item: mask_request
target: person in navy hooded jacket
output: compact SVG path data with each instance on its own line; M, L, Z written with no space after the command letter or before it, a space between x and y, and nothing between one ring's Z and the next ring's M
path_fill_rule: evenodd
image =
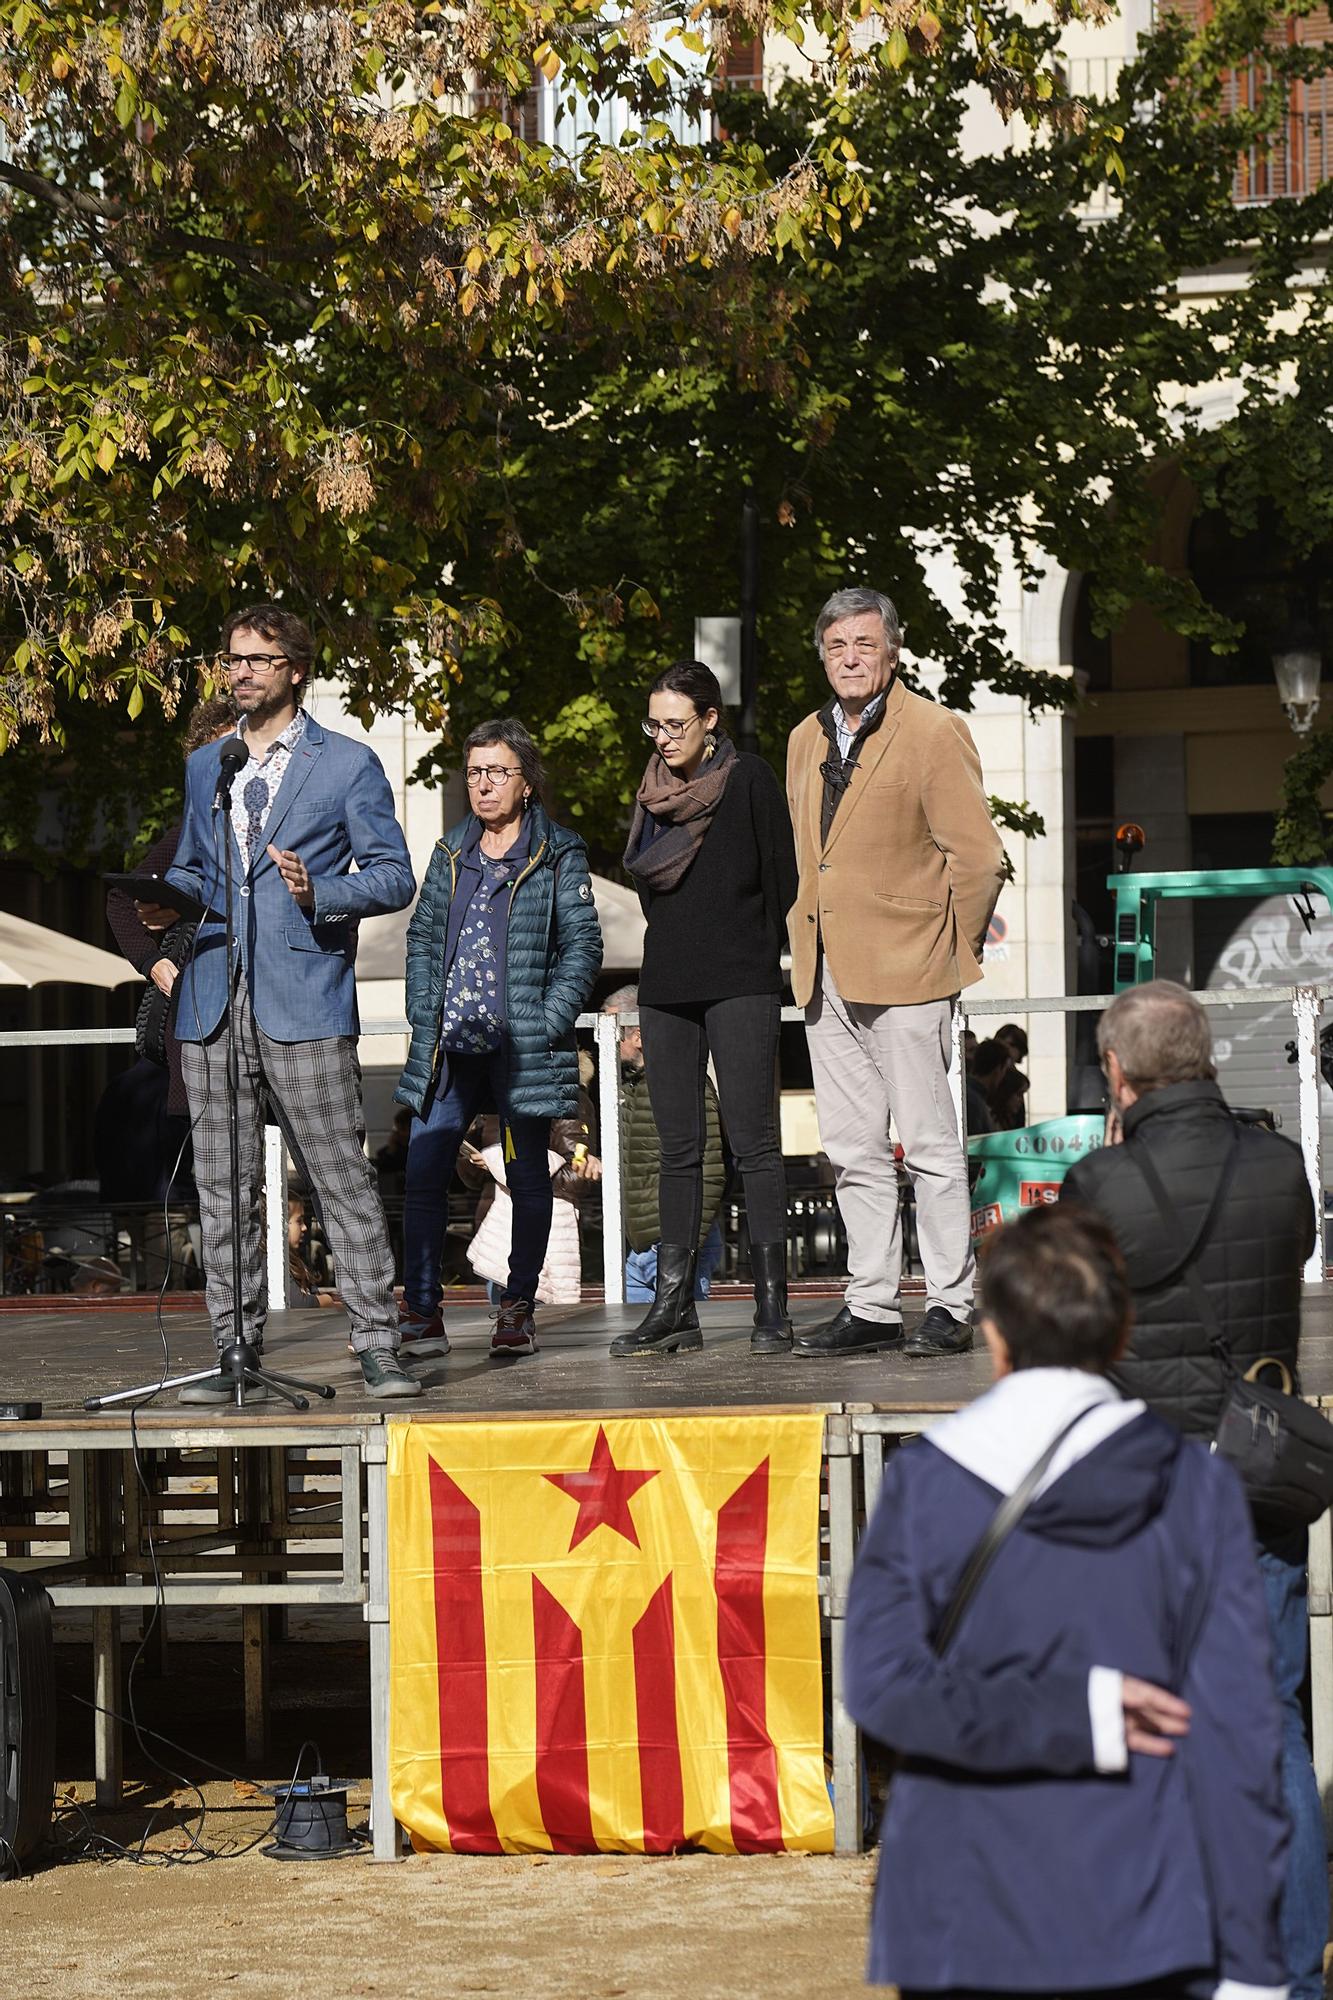
M848 1612L844 1699L863 1729L900 1754L884 1822L867 1978L914 1995L1132 1995L1147 2000L1285 2000L1278 1922L1287 1836L1280 1781L1280 1714L1273 1683L1263 1594L1244 1489L1230 1467L1134 1401L1124 1401L1105 1374L1129 1334L1130 1300L1123 1262L1108 1229L1093 1216L1053 1207L1033 1210L994 1238L982 1275L982 1325L998 1380L989 1392L896 1455L857 1560ZM966 1563L1002 1501L1076 1416L1022 1517L939 1655L931 1644Z

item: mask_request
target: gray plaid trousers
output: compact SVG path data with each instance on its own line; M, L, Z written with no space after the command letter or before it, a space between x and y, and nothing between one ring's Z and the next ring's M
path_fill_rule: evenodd
M338 1285L350 1318L352 1346L359 1352L400 1345L391 1250L373 1168L366 1156L360 1066L351 1036L281 1044L269 1038L255 1021L245 978L238 982L235 1006L238 1047L242 1312L246 1338L262 1335L267 1311L262 1228L262 1164L265 1091L316 1194L334 1258ZM194 1127L195 1176L199 1194L208 1311L219 1350L233 1339L232 1230L227 1103L226 1016L207 1043L182 1042L183 1069Z

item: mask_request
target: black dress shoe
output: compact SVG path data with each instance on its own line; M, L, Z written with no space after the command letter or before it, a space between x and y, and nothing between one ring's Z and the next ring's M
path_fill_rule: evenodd
M796 1334L792 1350L793 1354L813 1358L826 1358L849 1354L875 1353L900 1349L905 1338L902 1321L872 1322L856 1316L845 1305L833 1319L816 1328Z
M961 1354L970 1350L973 1344L973 1331L971 1325L954 1317L941 1305L929 1309L907 1338L903 1350L908 1357L925 1358Z

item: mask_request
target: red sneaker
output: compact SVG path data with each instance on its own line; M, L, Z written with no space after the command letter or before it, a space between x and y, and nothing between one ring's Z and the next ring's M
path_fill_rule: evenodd
M536 1330L532 1303L524 1299L511 1299L504 1297L496 1311L496 1323L491 1342L491 1355L530 1354L537 1352Z
M450 1344L443 1320L442 1308L438 1307L428 1319L421 1318L403 1302L399 1305L400 1355L405 1360L415 1357L444 1356L450 1352Z
M420 1317L401 1301L398 1308L400 1341L399 1352L404 1361L413 1357L423 1358L446 1355L452 1350L443 1322L442 1309L438 1307L429 1320ZM348 1351L355 1352L349 1340Z

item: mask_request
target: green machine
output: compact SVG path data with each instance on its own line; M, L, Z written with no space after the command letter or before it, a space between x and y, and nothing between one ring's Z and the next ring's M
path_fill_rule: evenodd
M1105 1119L1101 1113L1075 1113L1018 1129L978 1135L969 1139L967 1149L971 1168L971 1233L974 1240L981 1239L1028 1208L1057 1200L1065 1173L1081 1158L1102 1145Z
M1240 870L1114 873L1107 879L1114 896L1113 989L1116 993L1155 978L1155 925L1157 905L1163 900L1241 898L1254 900L1287 893L1297 899L1308 928L1314 914L1309 902L1310 892L1319 892L1333 910L1333 868L1307 867Z
M1237 898L1256 900L1275 895L1292 895L1308 928L1315 914L1308 898L1318 892L1333 911L1333 866L1210 871L1116 872L1107 879L1114 898L1113 990L1117 993L1156 977L1155 923L1158 904L1165 900ZM974 1169L971 1205L973 1237L984 1237L1030 1205L1058 1199L1060 1184L1071 1165L1101 1144L1104 1120L1100 1113L1077 1113L1011 1131L980 1135L968 1141L968 1153ZM1116 843L1125 859L1144 845L1141 829L1129 825L1119 830Z

